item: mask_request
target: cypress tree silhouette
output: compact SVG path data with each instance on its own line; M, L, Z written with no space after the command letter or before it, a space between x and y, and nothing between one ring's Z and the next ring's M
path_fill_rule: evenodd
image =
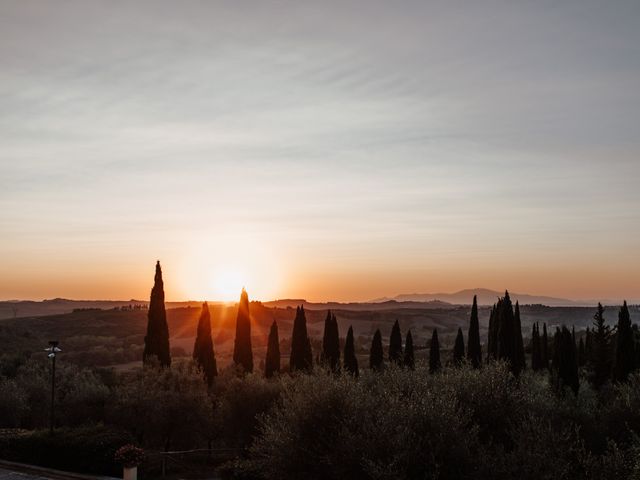
M211 385L215 376L217 376L217 367L212 338L211 333L211 327L210 314L208 305L205 301L202 306L202 309L197 328L197 334L193 351L193 358L201 371L202 371L209 386Z
M280 372L280 357L279 340L278 327L276 321L274 320L270 328L265 363L265 378L272 378L275 374Z
M543 325L543 332L541 344L541 368L549 370L549 360L548 337L547 332L546 321Z
M579 390L579 380L575 346L571 332L567 328L563 326L561 331L556 332L554 344L553 377L556 389L559 393L563 393L565 385L570 387L576 396Z
M531 347L531 367L533 371L537 371L541 369L540 352L540 340L538 332L538 328L537 323L532 324Z
M522 333L520 311L519 302L517 301L515 306L514 323L515 346L513 362L514 368L513 367L514 374L518 375L522 371L526 368L525 354Z
M617 382L625 382L628 378L629 374L635 370L636 364L636 358L634 334L632 327L629 310L625 300L623 305L620 309L618 316L616 345L615 354L615 359L613 371L613 379Z
M459 328L457 334L454 345L453 354L453 364L457 366L461 364L463 360L465 355L464 346L464 341L463 334L461 328Z
M163 280L160 262L156 261L154 285L151 291L148 315L147 333L144 340L145 344L143 354L143 363L153 362L152 358L156 357L160 365L164 367L170 366L171 362L168 327L166 319L166 314L164 300Z
M336 318L329 309L325 321L322 348L321 363L327 366L334 373L339 371L340 367L340 357L339 334L338 326Z
M585 365L591 365L593 360L593 338L592 333L589 327L587 326L585 336Z
M292 333L290 363L290 371L302 371L309 372L312 368L312 355L310 342L307 331L306 322L306 318L303 306L297 307Z
M379 329L377 329L374 335L370 351L370 358L369 365L372 370L381 370L383 367L383 352L382 339L381 334Z
M440 349L437 331L438 330L434 328L430 344L429 361L429 369L430 373L434 373L441 369L440 353Z
M586 356L585 343L582 337L579 339L578 348L578 366L581 367L585 366L586 362Z
M233 360L236 365L241 366L245 373L251 373L253 370L253 358L251 340L251 323L250 316L248 295L243 287L238 307L236 326L236 334L234 344Z
M482 356L480 340L479 323L477 301L477 297L474 295L469 327L468 335L467 358L474 368L479 368L482 362Z
M497 351L497 332L498 328L497 321L497 312L499 301L498 304L494 304L490 313L489 326L488 331L487 354L487 362L494 360L498 358Z
M611 356L612 331L610 326L605 323L604 312L604 307L599 303L594 318L592 336L593 347L592 360L593 370L590 378L591 382L596 389L601 388L608 380L610 376L612 368L611 361Z
M344 352L344 369L353 376L358 377L359 373L358 362L355 353L354 337L353 333L353 329L350 325L347 335L345 343Z
M402 341L401 333L398 320L396 320L392 328L390 337L389 352L389 361L397 364L401 365L403 360Z
M415 363L413 342L412 335L409 329L406 336L404 356L404 365L412 370L415 368Z
M511 371L516 374L515 367L516 348L515 333L515 322L513 309L511 300L507 291L502 299L498 303L498 341L497 350L499 359L507 361Z

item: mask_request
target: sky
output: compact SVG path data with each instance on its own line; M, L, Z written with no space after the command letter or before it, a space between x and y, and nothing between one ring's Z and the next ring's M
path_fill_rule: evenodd
M70 1L5 0L0 3L0 298L147 299L157 258L162 262L167 299L235 299L244 285L252 298L357 301L402 293L448 291L480 287L577 299L640 298L640 2L634 1L429 2L421 1Z

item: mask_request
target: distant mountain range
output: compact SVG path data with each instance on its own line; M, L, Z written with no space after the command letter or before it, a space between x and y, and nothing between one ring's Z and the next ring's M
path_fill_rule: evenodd
M399 302L424 302L439 301L454 304L471 304L474 296L477 296L478 304L483 305L493 305L499 297L504 296L504 292L495 291L489 289L477 288L475 289L467 289L452 293L422 293L400 294L390 298L386 297L376 299L369 301L372 303L386 302L392 300ZM511 299L515 302L516 300L523 304L540 304L550 306L579 306L592 305L596 302L588 301L576 301L568 299L545 296L538 296L513 292L509 292Z
M492 305L505 293L488 289L479 288L462 290L452 293L423 293L401 294L394 297L385 297L363 302L309 302L303 299L282 299L262 302L266 307L291 308L302 305L306 308L314 310L328 309L360 311L377 311L395 309L439 309L471 304L475 294L477 296L479 305ZM100 309L104 310L134 307L138 306L144 308L149 304L147 300L130 300L126 301L110 300L73 300L58 298L40 301L20 300L0 301L0 319L18 317L39 316L69 313L77 309ZM596 300L575 301L568 299L509 292L513 302L517 300L524 305L544 305L552 307L593 306L597 304ZM202 301L184 301L182 302L166 302L167 308L199 307ZM602 299L603 305L621 305L621 300ZM639 304L640 300L628 299L630 304Z

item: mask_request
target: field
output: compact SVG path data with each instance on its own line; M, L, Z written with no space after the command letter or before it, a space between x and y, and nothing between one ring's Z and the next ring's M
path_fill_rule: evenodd
M0 337L4 356L26 355L44 350L49 340L59 340L64 352L63 361L89 366L125 368L135 365L141 360L147 321L147 310L122 310L118 307L110 309L86 309L63 314L17 318L0 320ZM417 307L409 308L401 304L386 307L378 305L374 309L362 310L358 307L333 310L337 318L342 342L349 326L353 326L356 342L356 349L361 365L367 364L371 338L376 329L380 329L386 344L394 321L398 319L403 335L411 328L418 358L425 358L427 345L433 329L437 327L444 351L452 348L457 328L461 327L466 338L470 306L443 306L436 308ZM290 350L290 336L296 308L267 306L257 302L251 302L253 352L257 366L261 367L265 354L268 331L272 321L276 320L279 327L282 356L286 359ZM595 309L588 307L550 307L535 305L522 307L523 335L528 336L533 322L546 322L550 331L561 325L574 326L578 334L591 324ZM200 308L190 304L185 307L167 309L167 313L173 357L190 356L193 347ZM237 306L233 304L211 304L213 338L218 365L223 367L230 363L235 333L235 321ZM315 356L320 349L326 309L314 305L315 309L306 309L307 325ZM480 307L479 313L482 342L485 341L490 311L488 307ZM611 325L617 320L617 308L610 307L604 314ZM636 306L630 310L633 322L640 322L640 310Z

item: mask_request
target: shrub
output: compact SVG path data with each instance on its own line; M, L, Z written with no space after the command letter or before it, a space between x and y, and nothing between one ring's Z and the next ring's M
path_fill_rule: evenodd
M63 470L94 474L111 475L118 475L121 471L119 465L115 462L114 457L116 450L125 444L133 442L131 436L124 431L104 426L87 426L79 428L68 428L56 430L54 435L50 435L48 430L27 431L21 430L8 430L0 431L0 458Z

